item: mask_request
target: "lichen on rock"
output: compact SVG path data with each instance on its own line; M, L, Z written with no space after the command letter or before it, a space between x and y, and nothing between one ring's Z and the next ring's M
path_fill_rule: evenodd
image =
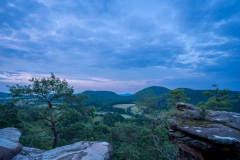
M232 112L218 111L214 111L208 110L209 116L207 120L201 117L201 109L194 106L195 105L181 103L177 103L176 108L177 110L172 119L169 120L171 124L169 128L170 135L169 136L172 141L179 144L183 151L186 152L181 146L184 145L189 147L193 149L199 151L196 158L199 159L203 158L206 159L218 159L216 158L225 159L229 159L231 158L236 159L240 159L240 114ZM189 152L189 154L194 155L194 153ZM201 156L198 154L201 153Z

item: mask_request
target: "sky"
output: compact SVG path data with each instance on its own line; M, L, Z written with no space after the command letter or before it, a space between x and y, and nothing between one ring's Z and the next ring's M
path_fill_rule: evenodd
M86 90L103 90L115 92L119 94L128 93L132 94L149 86L162 86L170 89L183 88L188 88L200 90L205 89L213 89L211 84L217 84L220 89L227 89L240 92L240 0L200 0L196 1L188 0L105 0L0 0L0 92L8 92L6 85L13 85L18 84L22 85L31 84L28 80L32 77L50 77L51 72L60 79L66 79L70 86L74 86L75 93L82 92Z

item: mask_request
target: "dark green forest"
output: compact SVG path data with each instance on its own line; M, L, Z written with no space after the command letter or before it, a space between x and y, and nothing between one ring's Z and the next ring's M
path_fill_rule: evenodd
M121 96L116 94L116 93L108 91L86 91L82 93L89 95L90 98L84 101L87 105L94 105L95 107L99 107L104 111L113 111L117 109L112 107L112 106L116 104L124 104L134 103L138 98L136 94L143 91L152 90L155 96L156 95L160 95L169 93L170 89L163 87L156 86L152 86L144 89L130 96ZM208 96L204 96L203 92L208 91L212 91L213 93L213 90L196 90L185 88L178 88L175 90L180 89L184 89L184 93L187 95L185 96L191 99L188 103L195 105L196 105L200 102L205 102L208 100ZM168 110L169 108L167 104L167 97L162 100L161 104L159 104L158 109L161 110ZM239 96L240 92L238 91L229 91L228 96L229 94L229 99L239 99ZM236 102L230 107L234 108L230 111L240 113L240 102Z
M127 96L122 96L110 91L86 91L75 95L73 87L69 86L67 81L58 79L52 73L49 78L38 79L33 77L29 80L32 84L28 86L19 86L21 85L8 86L11 94L3 93L0 92L0 128L13 127L19 128L22 132L22 136L19 142L24 146L37 148L47 150L81 141L106 141L112 144L114 151L114 159L118 160L133 159L174 159L178 153L178 147L170 142L168 138L168 131L166 128L169 124L168 120L174 112L174 103L179 102L190 103L208 109L225 110L240 113L240 106L239 97L240 92L224 90L219 91L217 85L213 85L213 90L194 90L186 88L179 88L174 90L170 90L166 88L154 86L146 88L133 95ZM134 106L129 105L129 108L118 108L113 105L133 104ZM134 107L138 109L137 113L130 111Z

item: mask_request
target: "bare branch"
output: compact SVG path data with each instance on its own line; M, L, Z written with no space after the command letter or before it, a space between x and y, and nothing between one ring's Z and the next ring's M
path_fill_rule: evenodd
M32 142L33 142L33 138L35 135L47 130L54 128L52 127L46 129L33 133L32 138L32 140L29 146L31 146Z
M44 141L32 144L29 145L29 147L33 146L33 145L46 142L52 140L54 140L54 138L50 138ZM32 142L31 141L31 143L32 143Z

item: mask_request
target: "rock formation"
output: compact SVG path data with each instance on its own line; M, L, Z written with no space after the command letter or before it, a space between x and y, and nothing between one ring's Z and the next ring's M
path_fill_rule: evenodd
M177 103L176 107L177 111L171 120L171 126L168 128L170 132L169 138L175 143L179 145L181 149L181 153L191 157L191 159L208 160L213 160L240 159L240 114L232 112L218 111L214 111L208 110L204 113L201 109L190 104L181 103Z
M14 128L5 128L0 130L0 160L8 160L12 158L18 154L22 149L23 148L21 144L18 142L21 135L21 133L18 129Z
M22 147L23 146L19 143L19 139L21 135L21 133L18 129L14 128L6 128L0 130L0 160L11 160L9 159L16 160L97 160L111 160L113 156L113 149L110 143L104 142L88 142L84 141L78 142L73 144L60 147L50 150L47 151L34 148Z
M46 151L33 148L23 147L22 151L16 156L11 160L63 160L111 160L113 155L113 150L111 144L110 144L106 142L86 142L82 141L73 144L60 147L50 150Z

